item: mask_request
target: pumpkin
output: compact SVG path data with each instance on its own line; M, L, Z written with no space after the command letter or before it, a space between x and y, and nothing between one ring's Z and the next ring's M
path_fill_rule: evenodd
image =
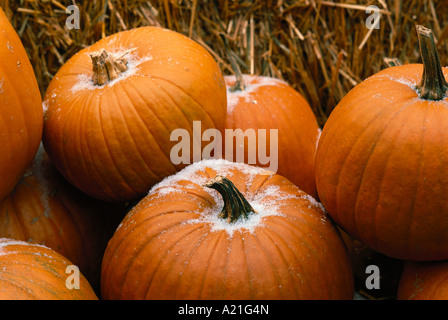
M0 144L1 148L0 157L0 201L10 193L24 172L31 163L37 151L42 135L43 119L42 100L37 81L31 64L19 37L1 7L0 10L0 55L1 59L0 86Z
M317 196L314 171L316 150L320 129L313 111L303 96L284 81L270 77L250 75L225 76L225 81L228 89L228 106L223 143L224 159L231 161L242 162L268 168L289 179L301 189L314 197ZM239 160L240 156L245 156Z
M0 300L99 300L86 278L80 273L68 259L48 247L44 246L6 238L0 238Z
M60 69L50 83L44 98L44 127L43 140L46 151L55 166L69 182L90 196L98 199L110 201L134 201L145 195L154 184L191 163L198 155L190 151L189 161L178 160L184 156L172 155L172 149L176 146L178 137L171 134L178 129L187 132L191 142L189 151L198 138L193 131L193 122L199 121L202 132L210 128L221 130L224 124L226 111L226 90L222 74L216 62L206 49L194 41L176 32L156 27L141 27L111 35L80 51L69 59Z
M332 219L348 233L374 250L393 258L407 260L439 260L448 258L448 100L446 96L447 84L445 80L448 69L441 67L431 30L421 26L417 26L423 64L411 64L387 68L368 78L351 90L339 103L329 117L322 131L316 156L316 183L319 199Z
M128 213L109 242L103 258L101 281L101 295L103 299L148 300L169 299L181 300L186 299L226 300L255 299L353 299L353 278L348 253L342 238L317 201L285 178L265 169L241 163L234 163L221 159L210 159L194 163L159 183Z
M397 295L397 300L448 300L448 261L414 262L409 261L405 263L403 273L399 279L399 283Z
M11 193L0 204L0 238L10 238L44 245L56 251L77 265L93 286L99 285L99 280L101 261L107 242L112 234L112 228L105 228L106 222L111 220L111 215L104 204L83 194L63 179L52 165L41 144L41 146L32 164Z

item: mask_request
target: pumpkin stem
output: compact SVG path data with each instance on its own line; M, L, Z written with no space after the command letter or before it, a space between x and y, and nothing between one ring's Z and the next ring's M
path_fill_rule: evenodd
M231 87L229 89L230 92L240 91L244 91L245 89L245 85L243 75L239 66L239 65L236 60L236 56L234 52L230 50L230 46L227 39L226 35L222 34L220 34L221 37L224 43L224 47L226 52L226 54L231 64L232 70L233 70L235 74L236 80L235 84Z
M92 60L93 70L93 75L92 79L94 84L100 86L106 84L111 81L117 78L121 74L127 70L127 60L123 57L127 54L133 50L127 51L119 57L115 57L111 54L104 50L100 53L90 54Z
M209 180L205 185L206 187L214 189L220 193L223 198L224 206L219 216L220 218L225 219L230 223L237 221L242 214L247 220L249 213L257 213L241 193L230 180L222 176L218 175L213 179Z
M422 99L438 101L443 99L448 89L448 84L445 79L433 36L432 30L418 24L416 27L417 31L420 49L420 53L422 57L424 68L421 82L418 86L417 89Z

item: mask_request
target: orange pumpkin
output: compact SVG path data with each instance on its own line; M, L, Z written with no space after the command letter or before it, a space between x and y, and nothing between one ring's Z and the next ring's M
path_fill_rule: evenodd
M49 85L44 100L45 111L43 140L45 148L54 164L67 180L87 194L95 198L111 201L122 201L135 200L147 193L151 186L188 164L171 160L171 150L178 143L172 140L171 133L178 128L187 130L193 142L193 121L200 121L202 131L210 128L223 129L226 110L226 90L222 74L216 62L206 49L190 39L176 32L156 27L142 27L109 36L75 54L58 72ZM191 153L190 162L194 159Z
M228 90L228 108L225 129L234 135L224 135L223 155L226 160L241 162L236 158L241 154L245 163L266 167L289 179L301 189L314 197L317 196L314 170L316 149L320 131L315 115L304 97L285 82L274 78L261 76L242 75L241 82L237 81L237 76L225 76L225 80ZM228 151L232 157L227 157ZM246 136L243 142L239 142Z
M349 256L342 238L317 201L282 176L258 167L221 160L205 160L193 164L158 184L127 215L110 240L103 259L102 270L102 298L107 299L276 299L353 299L353 280Z
M5 15L4 11L0 7L0 58L0 120L0 144L1 148L0 157L0 201L9 194L32 161L41 141L43 121L42 100L37 81L31 64L19 37Z
M101 259L110 236L112 235L111 228L105 227L106 221L111 220L109 212L105 212L105 205L83 194L78 190L67 183L59 174L50 162L42 146L38 152L31 166L26 172L13 191L0 204L0 238L10 238L44 245L56 251L76 264L92 285L96 286L99 281Z
M323 129L316 156L316 181L319 198L330 216L348 233L374 250L394 258L406 260L433 260L448 259L448 100L446 93L448 86L445 80L448 68L441 68L431 31L420 26L418 32L423 64L412 64L388 68L370 77L351 90L334 109Z
M409 262L411 261L405 263L404 269L399 281L397 297L398 300L448 300L448 261L428 262Z
M84 276L78 272L71 262L66 258L53 250L45 246L4 238L0 238L0 300L98 300L97 296Z

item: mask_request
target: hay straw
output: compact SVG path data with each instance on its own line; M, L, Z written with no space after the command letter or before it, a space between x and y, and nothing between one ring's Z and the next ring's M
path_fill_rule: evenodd
M405 63L420 62L414 24L420 24L432 29L436 38L442 64L446 66L448 59L448 47L446 39L448 35L448 1L418 0L342 1L307 0L291 1L240 1L172 0L148 1L136 0L118 1L114 0L82 1L44 0L40 1L22 0L14 1L0 0L0 4L19 34L32 62L42 94L57 71L74 53L108 35L140 26L153 25L169 28L192 38L207 48L213 55L225 74L233 73L220 34L226 34L230 48L238 58L238 63L242 72L277 77L288 82L307 98L322 126L336 105L351 88L367 77L388 66L386 58L396 58ZM81 28L69 30L64 26L68 15L64 9L70 4L75 4L80 8ZM381 12L380 29L368 29L365 23L369 13L365 12L369 5L376 5Z

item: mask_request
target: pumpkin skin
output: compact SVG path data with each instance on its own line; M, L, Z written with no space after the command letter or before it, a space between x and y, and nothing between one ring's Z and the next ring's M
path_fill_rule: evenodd
M103 259L101 284L103 299L150 299L193 299L219 300L224 299L353 299L353 278L348 253L341 237L318 203L310 196L283 177L267 170L240 163L233 163L223 160L204 160L193 164L158 184L127 215L110 240ZM221 196L214 190L202 185L218 174L226 176L243 195L257 212L231 223L218 217L223 202Z
M146 194L150 187L167 176L185 167L185 163L173 164L170 153L177 142L171 140L170 134L176 129L185 129L193 138L193 121L201 121L201 129L215 128L219 130L223 128L226 110L226 90L222 74L216 62L205 48L192 40L176 32L156 27L143 27L121 32L105 38L75 54L58 72L49 85L44 100L45 111L43 140L46 151L54 164L67 180L85 193L95 198L110 201L129 201L138 199ZM131 50L126 56L128 69L117 78L103 85L95 85L92 81L93 72L91 55L104 49L115 56Z
M0 8L0 55L1 59L0 88L0 145L2 149L0 153L0 201L10 193L24 172L31 163L37 151L42 135L43 119L42 100L37 81L31 64L19 37L7 18L2 8Z
M311 108L303 96L285 82L274 78L262 76L242 75L244 83L244 90L231 91L236 81L236 76L224 76L228 92L228 108L225 129L240 129L244 132L248 129L255 130L258 134L258 130L266 130L266 152L269 153L271 141L276 141L270 138L270 129L277 129L278 138L277 173L287 178L301 189L314 197L317 196L314 171L317 142L321 131L318 125L317 120ZM244 145L237 145L234 139L232 158L226 157L225 153L226 135L224 134L223 152L226 160L239 162L236 158L239 149L244 148L244 162L253 165L264 167L270 167L270 163L264 164L260 162L257 155L257 163L249 163L248 158L249 149L248 140L244 140Z
M107 220L111 220L110 212L106 212L106 205L85 195L69 184L55 169L41 145L32 164L11 193L0 204L0 238L9 238L44 245L56 251L76 264L94 288L99 286L101 260L108 241L113 232L105 226Z
M335 108L324 126L319 143L316 158L316 181L319 198L329 214L344 230L373 249L395 258L406 260L439 260L448 258L448 148L448 99L433 101L421 99L415 89L421 78L424 67L420 64L409 64L385 69L367 79L350 91ZM446 78L448 69L442 68Z
M444 261L434 262L410 262L410 261L405 264L403 272L400 279L397 296L397 300L448 300L448 262Z
M66 286L67 279L74 271L66 272L68 266L73 264L66 258L48 247L10 239L2 238L0 241L0 300L98 300L98 298L82 273L79 274L79 289L74 288L70 289Z

